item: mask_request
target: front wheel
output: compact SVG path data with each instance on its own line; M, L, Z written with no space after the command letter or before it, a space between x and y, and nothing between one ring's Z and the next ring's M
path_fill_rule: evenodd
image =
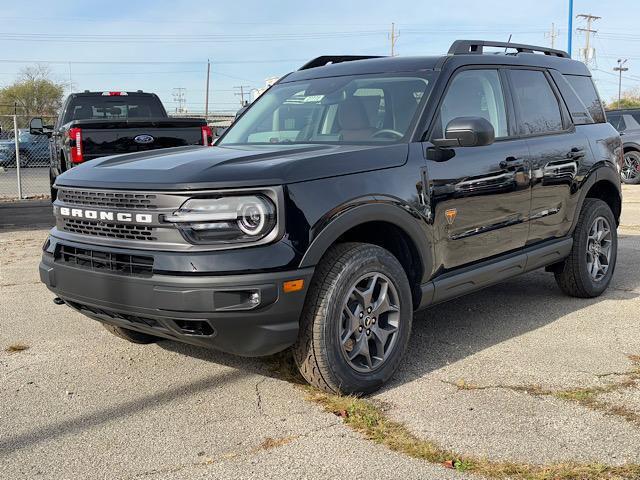
M621 172L621 179L624 183L629 184L636 184L640 183L640 152L631 150L624 153L624 160Z
M407 345L410 334L413 314L411 291L405 272L395 256L385 249L374 245L359 243L346 243L334 246L325 255L317 268L308 293L301 320L300 333L294 349L294 358L301 373L309 383L328 392L350 394L365 394L377 390L391 377L398 367Z
M570 254L555 272L556 281L563 292L571 296L583 298L592 298L601 295L607 288L612 278L617 258L617 227L615 218L608 204L599 199L587 198L584 202L573 236L573 246Z

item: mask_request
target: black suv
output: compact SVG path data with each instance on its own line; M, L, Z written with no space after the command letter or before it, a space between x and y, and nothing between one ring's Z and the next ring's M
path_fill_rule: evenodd
M609 122L619 131L623 141L624 161L621 171L621 178L624 183L631 184L636 184L640 183L640 109L619 109L607 111L607 117Z
M620 175L622 152L620 136L606 118L587 68L560 51L502 42L456 41L447 55L435 57L320 57L281 79L244 112L213 148L193 146L109 157L82 164L57 177L56 225L45 245L40 271L42 281L67 305L104 324L112 333L138 344L166 338L249 356L269 355L293 346L293 355L304 378L327 391L362 393L378 389L397 369L407 345L415 311L541 267L553 272L561 289L569 295L588 298L600 295L609 286L616 262L617 230L621 208Z

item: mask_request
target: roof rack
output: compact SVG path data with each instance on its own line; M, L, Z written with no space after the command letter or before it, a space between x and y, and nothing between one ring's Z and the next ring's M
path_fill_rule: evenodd
M298 69L303 70L324 66L328 64L333 64L346 62L360 60L378 58L383 58L380 56L369 56L347 55L340 56L321 56L314 59L308 62Z
M549 56L553 56L565 58L569 58L568 53L564 51L550 48L530 45L496 41L472 40L458 40L453 42L448 52L449 55L483 54L483 47L494 47L515 49L519 53L530 53L539 52Z

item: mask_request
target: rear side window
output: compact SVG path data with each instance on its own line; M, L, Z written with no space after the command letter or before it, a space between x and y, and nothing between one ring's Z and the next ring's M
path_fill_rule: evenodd
M591 77L586 76L568 75L564 75L565 78L569 83L585 106L596 123L603 123L606 121L602 104L599 98Z
M563 127L561 111L558 101L545 74L541 71L515 69L510 71L511 82L513 87L514 99L519 114L518 129L521 135L541 134L562 131Z

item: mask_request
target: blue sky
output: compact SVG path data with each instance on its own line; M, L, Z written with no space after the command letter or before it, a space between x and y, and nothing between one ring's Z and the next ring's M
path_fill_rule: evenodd
M545 34L554 22L559 32L555 46L566 50L568 9L566 0L509 1L499 0L445 2L396 0L389 2L330 0L309 4L299 1L273 1L211 2L179 0L112 0L108 2L69 0L49 1L31 0L25 4L3 1L0 10L0 86L11 82L20 68L38 61L48 61L56 79L72 82L74 90L144 90L158 93L169 110L173 109L172 88L186 88L187 107L193 111L203 111L207 57L212 61L210 110L236 110L240 100L234 93L234 86L261 87L267 77L279 76L295 69L309 59L322 54L389 54L389 26L393 21L400 30L396 51L401 55L424 55L444 53L456 38L479 38L507 40L511 33L513 42L551 45ZM617 79L612 70L618 57L630 58L628 77L623 83L623 90L640 86L640 34L637 30L640 7L639 0L574 0L574 14L587 13L603 17L593 25L599 32L592 43L597 52L593 73L604 100L610 100L617 95ZM574 58L584 43L584 35L575 33L574 38ZM574 28L584 26L580 20L574 20Z

